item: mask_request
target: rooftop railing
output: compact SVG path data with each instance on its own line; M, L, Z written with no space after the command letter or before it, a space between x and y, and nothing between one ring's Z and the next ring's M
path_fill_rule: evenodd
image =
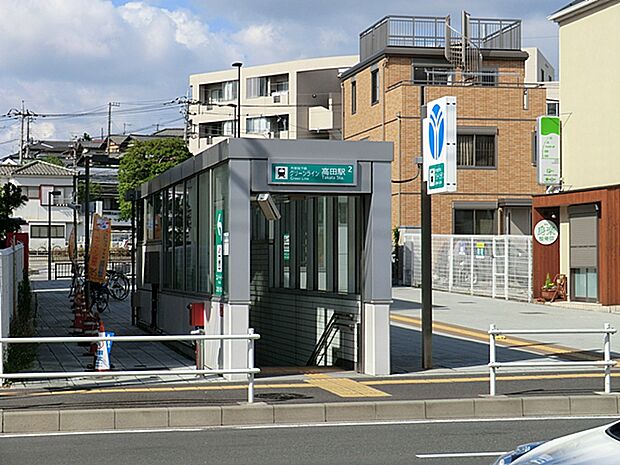
M389 47L434 48L444 48L446 41L446 17L414 16L386 16L360 34L360 59L363 60ZM492 49L519 50L521 46L521 21L512 19L499 19L469 18L469 40L480 49Z

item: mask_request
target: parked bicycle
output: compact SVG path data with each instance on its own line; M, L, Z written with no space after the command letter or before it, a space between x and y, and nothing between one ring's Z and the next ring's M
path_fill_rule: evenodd
M128 296L130 292L130 282L126 275L119 271L112 270L108 270L106 276L106 282L107 288L111 296L116 300L120 301L125 300Z

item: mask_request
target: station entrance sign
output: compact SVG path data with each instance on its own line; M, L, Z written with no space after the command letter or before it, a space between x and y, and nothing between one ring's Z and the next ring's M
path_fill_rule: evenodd
M448 96L431 101L427 105L427 116L423 121L423 173L424 179L427 183L427 190L428 194L455 192L457 188L456 157L456 139L457 135L456 122L456 97Z
M328 184L349 185L356 185L356 167L354 163L333 164L329 163L271 163L269 183L274 184L320 185Z

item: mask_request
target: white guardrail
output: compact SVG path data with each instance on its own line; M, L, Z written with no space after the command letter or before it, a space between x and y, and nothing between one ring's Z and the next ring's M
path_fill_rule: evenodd
M611 357L611 335L618 331L606 322L604 329L578 329L508 330L503 330L497 329L495 325L491 324L488 332L489 336L489 356L490 382L490 396L496 396L496 373L499 368L505 368L516 367L520 368L547 367L581 367L588 366L604 368L604 392L607 394L611 393L611 368L617 364ZM526 362L497 362L496 357L496 337L500 335L524 335L526 334L556 334L604 334L603 355L603 360L591 361Z
M0 360L3 360L4 344L32 344L98 342L106 341L119 342L157 342L190 341L237 340L248 340L248 368L212 369L190 369L172 370L96 371L50 372L32 372L4 373L3 363L0 363L0 387L5 379L47 379L87 377L124 376L152 376L175 375L199 375L246 374L248 378L248 403L252 403L254 399L254 376L261 371L254 366L254 341L260 338L260 335L254 333L254 329L249 329L248 335L206 335L202 334L182 335L153 335L131 336L84 336L62 337L22 337L18 338L0 337Z

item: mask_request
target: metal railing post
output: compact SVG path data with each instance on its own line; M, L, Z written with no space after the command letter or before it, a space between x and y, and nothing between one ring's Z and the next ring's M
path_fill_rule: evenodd
M452 292L454 277L454 237L452 234L450 237L450 241L448 261L449 270L448 271L448 292Z
M254 368L254 339L251 338L254 334L254 329L249 327L248 333L250 338L248 341L248 369L251 370ZM254 373L250 372L248 375L248 403L254 403Z
M605 388L604 391L607 395L611 393L611 365L609 364L611 361L611 333L610 335L611 326L609 323L605 323L605 329L606 331L604 339L604 362L608 363L605 367L605 377L604 384Z
M507 301L509 297L508 293L509 287L509 245L508 236L505 236L504 239L504 297Z
M496 239L495 235L492 239L492 298L496 298L497 273L496 253L496 249L497 243L496 244Z
M473 295L474 293L474 238L475 237L471 236L470 243L470 294Z
M496 351L495 336L494 331L496 328L494 324L491 323L489 333L489 354L490 376L490 396L496 396L496 368L494 365L496 361Z
M533 268L532 245L532 239L530 236L527 240L527 247L528 269L528 302L531 302L533 297L533 288L532 284L533 272Z

